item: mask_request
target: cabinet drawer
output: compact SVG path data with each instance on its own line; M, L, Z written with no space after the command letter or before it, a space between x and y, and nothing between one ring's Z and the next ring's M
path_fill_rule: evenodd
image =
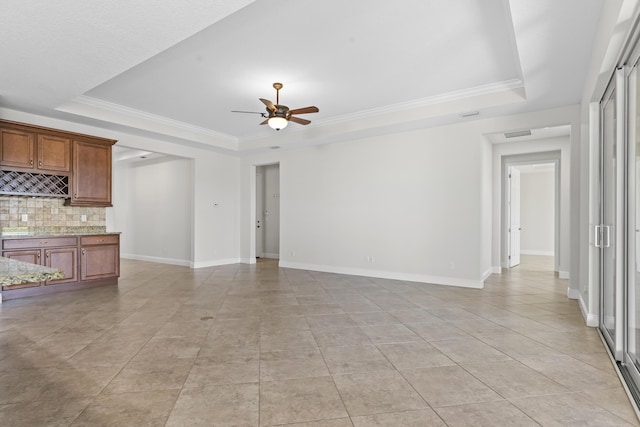
M3 250L4 249L39 248L73 246L77 246L77 237L50 237L48 238L39 238L17 239L4 239L2 243Z
M119 244L119 235L101 235L83 236L79 239L82 246L89 245L112 244Z

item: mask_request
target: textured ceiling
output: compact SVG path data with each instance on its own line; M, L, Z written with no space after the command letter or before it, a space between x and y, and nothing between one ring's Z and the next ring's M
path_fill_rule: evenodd
M233 151L308 139L326 143L355 136L541 109L579 103L603 0L404 0L400 2L373 0L257 0L210 1L202 0L123 1L100 2L9 0L0 17L0 54L3 60L0 83L0 106L145 134L178 142L188 142ZM230 113L231 110L264 111L258 97L275 100L274 81L285 83L279 101L292 108L317 105L321 112L304 116L313 123L306 127L294 124L279 133L258 124L262 119L258 115ZM472 110L481 112L477 117L459 118L459 113Z

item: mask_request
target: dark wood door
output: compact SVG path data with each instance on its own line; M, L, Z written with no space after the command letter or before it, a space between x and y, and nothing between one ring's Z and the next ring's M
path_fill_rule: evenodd
M38 249L26 249L28 250L7 251L3 251L2 254L3 257L18 261L34 264L41 265L42 250ZM16 289L41 286L42 282L33 282L31 283L27 283L7 286L3 286L2 290L12 289Z
M38 134L38 163L37 165L38 169L53 171L70 172L71 168L71 139L49 135Z
M111 145L103 145L80 141L73 141L73 192L71 204L80 205L84 204L95 206L111 206Z
M77 259L77 247L66 247L62 248L44 249L45 255L44 264L45 266L65 271L64 277L61 279L45 282L45 285L52 285L77 281L78 272Z
M8 128L2 128L0 131L0 166L6 166L24 168L34 168L35 142L35 135L34 133Z
M84 246L81 250L81 280L86 280L106 278L119 277L119 245L106 245Z

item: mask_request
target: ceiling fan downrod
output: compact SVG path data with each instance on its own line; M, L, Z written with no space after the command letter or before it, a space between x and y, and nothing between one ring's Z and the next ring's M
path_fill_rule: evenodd
M282 83L276 82L273 85L273 86L276 90L276 105L279 105L279 90L282 89L283 85Z

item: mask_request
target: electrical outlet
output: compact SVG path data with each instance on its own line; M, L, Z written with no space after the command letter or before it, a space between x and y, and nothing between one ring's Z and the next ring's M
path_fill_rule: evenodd
M86 222L87 220L87 216L85 215L81 215L81 222Z
M21 217L21 221L23 222L27 222L28 220L28 215L26 214L22 214Z

